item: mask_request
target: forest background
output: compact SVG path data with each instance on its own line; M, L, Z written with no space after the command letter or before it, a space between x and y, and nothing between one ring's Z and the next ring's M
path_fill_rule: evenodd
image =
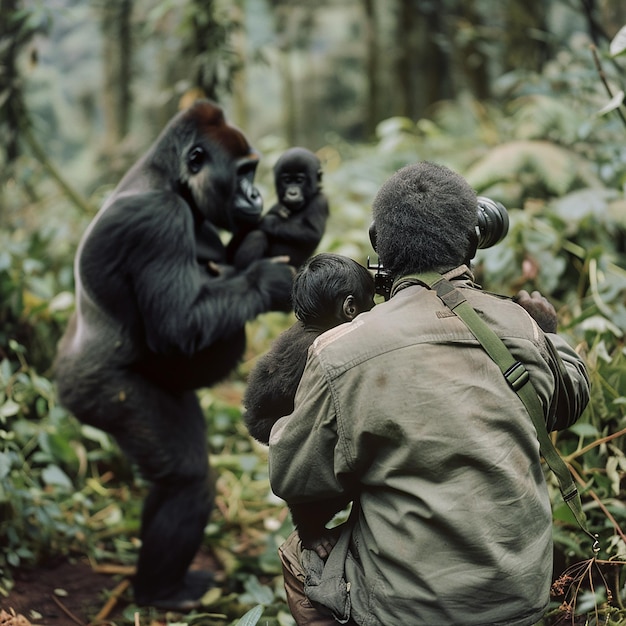
M201 94L217 100L263 155L257 178L267 208L275 199L270 168L284 149L297 144L318 152L332 217L318 250L343 253L365 264L372 252L367 235L371 202L380 184L401 165L423 159L441 162L463 174L479 193L505 203L512 225L505 241L478 254L475 267L484 288L509 295L521 288L540 290L557 305L561 332L585 355L593 385L591 402L580 422L554 439L579 484L590 527L599 537L601 552L592 561L589 543L563 504L553 477L546 471L553 500L557 576L569 565L579 563L545 617L545 624L626 624L626 496L624 435L626 431L626 162L624 88L626 73L626 4L617 0L233 0L0 0L0 585L0 608L20 609L32 623L48 623L38 604L19 606L16 590L61 561L107 575L114 582L97 589L74 622L132 624L294 624L285 605L276 548L292 529L285 506L272 495L267 481L265 449L251 440L241 422L241 400L247 373L274 338L294 321L290 314L266 314L248 325L248 349L243 363L223 384L200 392L218 481L217 507L205 534L205 555L218 565L220 584L205 597L204 610L185 616L163 615L133 606L126 589L136 554L140 504L145 489L107 435L81 425L57 404L51 369L56 343L74 307L72 263L79 237L107 194L180 106ZM55 588L57 606L68 609L72 599L62 587Z

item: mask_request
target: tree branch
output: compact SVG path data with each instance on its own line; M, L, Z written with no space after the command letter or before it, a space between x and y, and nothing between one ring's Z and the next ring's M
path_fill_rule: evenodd
M591 44L590 47L594 60L595 65L601 80L610 99L615 95L613 94L601 64L597 49L595 45ZM626 127L626 119L621 109L617 106L616 111L620 117L625 127Z
M66 181L56 167L51 161L41 146L32 133L28 125L22 125L22 135L28 145L36 157L66 195L79 210L86 215L94 214L94 210L86 200L76 191Z

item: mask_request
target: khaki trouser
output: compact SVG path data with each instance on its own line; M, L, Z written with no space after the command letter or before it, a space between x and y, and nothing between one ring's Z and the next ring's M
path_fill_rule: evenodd
M329 615L323 613L310 603L305 595L304 590L305 574L302 567L300 557L302 550L300 539L297 532L293 532L289 537L279 548L278 552L283 566L284 585L289 608L298 626L336 626L339 622ZM353 620L346 622L346 626L358 626Z
M309 601L304 592L305 573L302 567L300 557L302 550L300 539L296 530L288 538L278 549L279 556L283 567L284 585L289 608L298 626L336 626L339 622L333 617L321 612ZM359 626L351 618L344 626ZM540 620L535 626L544 626L544 621Z

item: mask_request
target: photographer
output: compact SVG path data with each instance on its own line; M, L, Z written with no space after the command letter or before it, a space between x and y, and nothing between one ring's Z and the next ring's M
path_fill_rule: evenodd
M303 550L296 533L281 548L288 602L298 625L346 623L366 626L447 625L470 626L487 625L529 626L539 621L548 605L552 568L551 509L535 429L523 402L464 323L415 273L438 272L450 281L528 371L550 430L565 428L578 419L589 399L588 379L582 359L556 334L556 312L539 293L520 292L515 301L480 291L468 266L481 242L476 194L462 177L442 166L422 162L401 169L382 186L373 203L373 243L393 285L390 299L350 323L324 333L312 346L292 413L278 421L271 433L269 456L271 486L288 504L320 501L346 496L354 500L349 520L339 528L337 543L324 563L312 550Z

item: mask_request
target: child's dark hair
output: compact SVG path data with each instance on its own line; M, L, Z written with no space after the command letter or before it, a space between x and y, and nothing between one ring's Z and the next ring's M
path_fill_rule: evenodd
M292 292L292 300L295 316L304 324L322 329L330 328L345 320L342 316L343 300L352 294L361 310L369 309L374 295L374 284L373 277L367 269L352 259L341 255L330 253L321 253L307 260L295 277Z

